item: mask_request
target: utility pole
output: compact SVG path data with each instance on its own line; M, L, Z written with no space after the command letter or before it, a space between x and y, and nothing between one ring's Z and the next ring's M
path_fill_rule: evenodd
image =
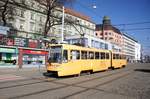
M64 38L64 6L63 6L62 19L62 23L61 36L61 41L63 44Z

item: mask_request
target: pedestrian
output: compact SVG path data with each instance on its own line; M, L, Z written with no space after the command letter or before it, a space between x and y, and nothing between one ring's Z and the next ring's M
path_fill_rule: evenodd
M16 60L14 58L13 63L13 65L16 65Z

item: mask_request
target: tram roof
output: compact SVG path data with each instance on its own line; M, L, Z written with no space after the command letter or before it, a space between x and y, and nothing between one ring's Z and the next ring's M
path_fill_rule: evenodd
M76 50L80 50L93 51L97 51L106 52L110 52L110 50L100 49L95 48L91 47L85 47L76 45L66 44L52 44L49 46L63 46L63 48L68 49Z

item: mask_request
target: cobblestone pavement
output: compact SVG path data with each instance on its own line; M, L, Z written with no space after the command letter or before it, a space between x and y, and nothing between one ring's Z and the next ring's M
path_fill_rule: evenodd
M89 75L84 75L77 77L71 77L57 78L49 75L45 76L46 72L45 68L33 68L15 69L17 68L10 69L6 68L0 69L0 99L53 99L110 99L108 98L115 99L150 99L150 64L146 64L142 63L144 64L129 64L124 68L113 70L109 70L104 72L100 72Z

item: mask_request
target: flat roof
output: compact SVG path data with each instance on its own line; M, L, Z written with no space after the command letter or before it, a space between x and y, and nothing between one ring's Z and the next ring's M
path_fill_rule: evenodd
M125 33L123 33L123 35L132 40L136 42L139 42L132 37L128 35L130 34Z

